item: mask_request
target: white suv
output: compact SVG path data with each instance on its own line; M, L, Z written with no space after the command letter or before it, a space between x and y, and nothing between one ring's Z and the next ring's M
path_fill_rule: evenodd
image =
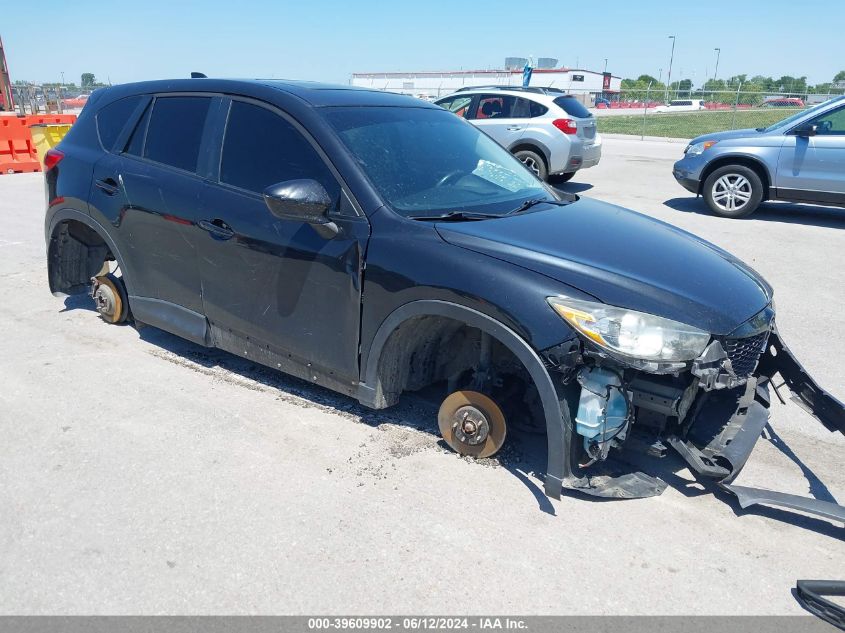
M577 98L562 91L549 88L532 88L484 86L462 89L449 96L439 99L435 103L468 120L510 151L543 181L554 175L557 182L568 181L580 169L597 165L601 157L601 139L596 130L596 122L593 116Z

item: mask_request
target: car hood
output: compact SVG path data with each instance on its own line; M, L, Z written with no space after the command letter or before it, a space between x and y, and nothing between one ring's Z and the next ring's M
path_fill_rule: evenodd
M730 254L680 229L624 208L593 200L582 198L566 206L537 206L538 210L508 217L481 221L437 223L436 228L442 238L449 243L505 261L545 275L609 304L667 317L719 335L728 334L764 308L771 301L771 288L757 273Z
M763 134L755 129L751 128L749 129L745 129L726 131L702 135L695 138L690 141L690 144L693 144L708 141L719 141L740 138L756 137Z

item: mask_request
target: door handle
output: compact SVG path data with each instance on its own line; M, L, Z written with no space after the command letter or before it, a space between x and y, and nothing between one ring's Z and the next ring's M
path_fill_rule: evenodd
M119 192L119 188L118 183L114 179L109 177L104 179L99 179L95 181L95 186L106 194L110 196L114 195Z
M522 129L522 126L511 126L506 128L509 131L517 131Z
M202 229L210 233L213 238L223 240L231 239L235 234L231 227L223 221L219 219L213 220L202 220L198 222L198 226Z

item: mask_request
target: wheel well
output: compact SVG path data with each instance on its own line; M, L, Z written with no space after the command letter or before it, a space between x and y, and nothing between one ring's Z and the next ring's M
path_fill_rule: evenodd
M73 220L64 220L56 225L50 239L48 251L48 276L51 291L55 293L71 294L81 294L87 291L90 285L90 279L101 270L105 262L115 260L111 250L99 233L81 221Z
M728 165L740 165L753 170L760 178L763 185L763 200L769 199L769 190L771 186L771 180L766 167L756 159L738 156L729 156L715 160L707 166L700 179L699 192L700 195L703 191L704 184L706 180L715 170Z
M457 389L464 388L482 370L482 338L486 333L459 320L437 315L420 315L405 320L389 335L378 361L378 389L386 407L397 403L401 394L406 391L414 392L445 381L447 386L445 395ZM545 424L539 395L526 368L510 349L496 338L491 336L488 391L503 409L510 420L514 415L531 418L524 422L544 428Z
M510 149L511 153L515 154L520 151L531 151L539 155L543 162L548 174L550 167L550 160L545 151L541 148L535 145L528 143L520 143Z

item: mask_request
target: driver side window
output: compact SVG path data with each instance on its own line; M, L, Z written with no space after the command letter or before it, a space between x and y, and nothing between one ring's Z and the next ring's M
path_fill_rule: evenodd
M813 124L817 126L816 135L834 135L845 136L845 107L843 107L823 115L814 120Z
M337 200L340 193L340 186L332 173L305 137L289 122L279 115L261 106L233 100L228 117L223 144L220 171L220 181L227 184L260 194L268 187L283 181L298 179L313 179L323 185L333 200Z

